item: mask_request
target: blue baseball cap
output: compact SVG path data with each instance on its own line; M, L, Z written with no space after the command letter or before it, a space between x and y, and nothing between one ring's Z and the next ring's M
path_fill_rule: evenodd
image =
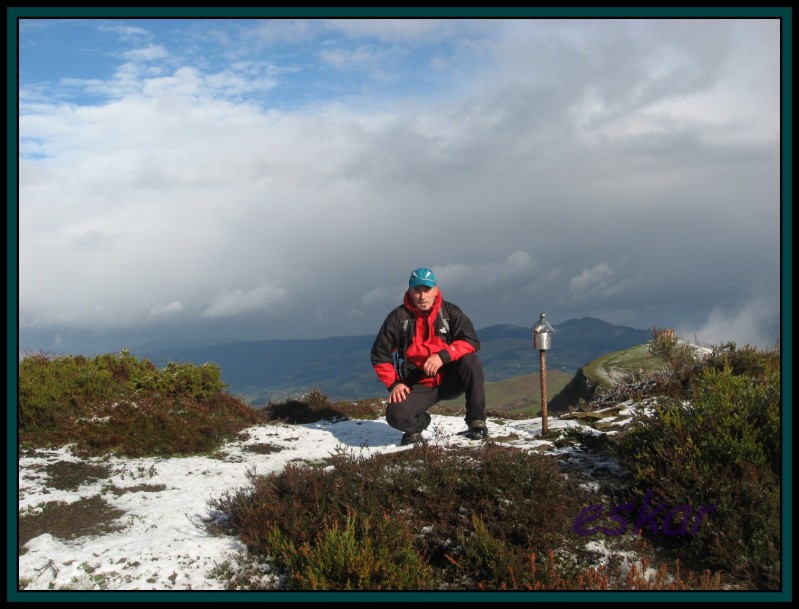
M435 275L431 269L425 268L419 268L411 272L409 283L410 288L415 288L420 285L427 286L431 288L435 287L437 282Z

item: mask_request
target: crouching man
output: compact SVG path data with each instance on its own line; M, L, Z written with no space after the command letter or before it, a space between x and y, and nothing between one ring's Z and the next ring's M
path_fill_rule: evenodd
M422 441L422 432L429 426L431 418L428 410L441 400L448 400L466 394L466 431L461 434L473 439L487 438L485 407L484 375L482 363L477 354L480 344L472 323L458 306L443 300L434 272L426 267L412 271L403 303L388 314L374 342L371 352L371 362L380 381L385 384L389 392L386 416L389 425L403 432L401 444L405 445Z

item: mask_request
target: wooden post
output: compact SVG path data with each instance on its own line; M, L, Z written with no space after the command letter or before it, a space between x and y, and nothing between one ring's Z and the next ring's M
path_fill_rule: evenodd
M546 350L542 349L539 356L540 362L540 373L542 416L542 434L546 434L548 431L548 411L547 398L546 375L546 358L545 356Z

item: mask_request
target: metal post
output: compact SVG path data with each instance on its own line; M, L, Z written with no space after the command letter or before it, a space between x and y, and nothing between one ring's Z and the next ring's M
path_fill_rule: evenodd
M547 399L546 376L546 350L550 348L553 329L546 318L546 314L541 312L539 321L533 326L532 331L533 344L534 348L539 350L541 393L542 415L542 434L548 433L548 416Z
M541 393L542 415L542 434L546 434L548 431L548 413L547 398L546 375L546 350L542 349L539 356L540 362L540 377Z

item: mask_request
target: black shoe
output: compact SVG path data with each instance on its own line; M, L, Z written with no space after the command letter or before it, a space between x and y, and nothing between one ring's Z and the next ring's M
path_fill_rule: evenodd
M407 432L403 434L401 441L401 445L406 446L404 445L423 443L424 441L423 436L421 432Z
M487 428L473 428L459 433L459 434L469 439L474 440L480 440L488 438Z
M467 421L468 428L467 430L458 434L464 436L469 439L475 440L486 439L488 436L487 428L485 422L480 420Z

